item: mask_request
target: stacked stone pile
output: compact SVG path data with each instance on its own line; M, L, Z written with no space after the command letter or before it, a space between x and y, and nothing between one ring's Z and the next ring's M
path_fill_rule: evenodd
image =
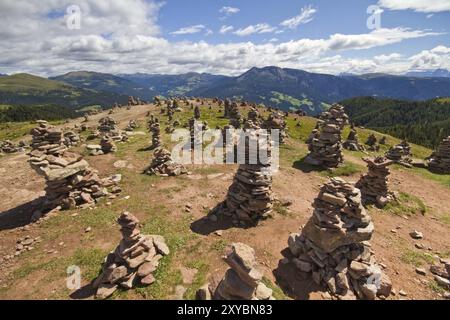
M380 139L379 144L382 145L386 145L386 140L387 140L386 136L384 136Z
M252 106L250 110L249 111L248 116L248 120L250 120L255 124L259 126L263 125L262 124L261 121L261 117L259 112L258 111L255 106Z
M262 283L263 273L255 258L255 253L253 248L241 243L235 243L227 247L224 260L230 267L226 272L223 278L215 290L208 285L205 286L197 292L197 299L202 300L275 300L272 294L272 290Z
M353 126L352 126L349 134L346 141L343 143L343 147L348 150L353 151L363 151L366 149L361 145L359 144L358 140L358 136L357 132Z
M363 204L376 204L380 207L384 207L388 202L394 199L393 193L389 191L388 182L388 177L390 173L388 166L394 163L384 157L378 157L376 158L362 158L367 163L368 171L364 176L362 176L355 186L361 190L362 200Z
M136 120L130 120L126 128L125 127L125 131L133 131L138 128L139 128L139 125Z
M245 163L240 163L239 167L234 178L233 184L229 187L227 197L224 203L224 208L223 213L228 216L231 216L235 224L248 225L256 225L260 220L264 220L271 216L274 198L272 191L271 152L270 139L265 135L261 135L256 131L251 131L248 141L245 145ZM257 156L260 149L262 153L265 151L269 158L264 161ZM257 145L256 151L248 147L251 145ZM238 143L245 143L241 141Z
M411 166L412 159L411 158L411 149L409 144L404 140L401 143L390 148L388 152L386 154L386 158L387 158L395 162L403 165L409 167Z
M137 218L128 212L124 212L120 216L117 221L120 227L122 238L116 249L108 254L104 261L100 275L93 281L93 286L96 291L96 298L101 299L105 299L112 295L118 288L127 289L131 289L138 285L143 286L148 286L155 282L153 274L157 269L162 258L170 253L170 251L163 237L159 235L141 235L139 228L139 222Z
M361 203L361 192L351 184L339 178L333 178L323 186L318 196L313 203L314 210L313 215L301 232L301 234L291 234L288 241L289 248L293 257L291 261L300 272L310 273L315 282L328 288L330 293L340 299L353 299L357 298L374 300L377 296L389 297L392 286L390 280L376 263L369 241L372 236L374 229L373 223Z
M117 148L114 142L110 137L106 136L103 136L100 142L101 149L104 154L115 152L117 151Z
M231 101L229 99L225 99L224 102L224 117L227 118L228 118L230 113Z
M195 106L194 111L194 118L197 120L199 120L201 116L200 110L198 106Z
M128 101L128 106L135 106L140 104L138 100L136 100L133 96L129 96Z
M443 140L437 149L433 154L428 165L429 170L435 172L445 174L450 174L450 136Z
M161 136L161 131L160 124L157 119L151 126L150 131L151 129L152 137L152 142L150 148L150 150L153 150L160 147L162 145Z
M379 151L380 147L378 143L378 140L374 134L371 134L368 138L368 139L365 144L369 146L368 150L371 151Z
M64 144L69 147L78 145L80 143L81 139L79 135L73 131L68 131L64 133Z
M25 151L25 148L27 148L26 143L22 141L17 144L16 144L9 140L4 140L6 141L0 141L0 154L3 153L12 153L21 152Z
M272 112L269 116L265 123L265 128L269 130L275 129L279 130L279 143L282 144L284 143L287 136L287 125L285 119L285 115L280 112Z
M107 133L115 131L119 130L118 129L116 121L112 118L107 116L102 118L98 121L99 124L97 128L101 133Z
M157 148L154 153L154 157L150 166L144 170L144 173L150 175L165 176L163 177L173 176L177 176L182 174L186 174L188 173L186 169L183 165L174 162L171 157L171 153L167 150L162 148Z
M31 130L32 140L32 150L29 154L31 167L46 179L46 203L42 206L45 210L54 208L60 206L64 209L74 208L74 207L94 204L97 199L108 194L107 188L116 184L106 179L100 179L96 171L91 168L81 155L67 151L67 147L64 144L63 132L54 128L45 121L38 121L38 127Z
M339 164L343 162L343 158L341 136L342 131L348 119L343 106L336 104L334 104L330 109L322 114L319 121L320 131L316 136L312 138L309 148L310 153L308 155L305 159L305 163L306 163L327 168L336 168Z

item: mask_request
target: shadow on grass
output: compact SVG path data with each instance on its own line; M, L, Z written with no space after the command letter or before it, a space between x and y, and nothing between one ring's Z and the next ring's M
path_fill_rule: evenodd
M14 208L5 211L0 213L0 231L11 229L13 229L27 225L31 222L31 218L34 212L42 208L45 201L45 197L40 197L28 202L20 205Z
M301 159L294 162L293 164L293 168L297 169L305 173L316 172L321 172L326 171L326 169L320 166L310 165L312 164L305 163L305 160L307 156L306 156Z

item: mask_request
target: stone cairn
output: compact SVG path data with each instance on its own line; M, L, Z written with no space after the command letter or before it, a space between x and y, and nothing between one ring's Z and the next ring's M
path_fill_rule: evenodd
M386 154L386 158L404 166L408 167L412 167L411 162L412 162L411 155L411 150L410 145L405 141L407 140L403 140L401 143L390 148L388 152Z
M81 140L80 136L76 133L73 131L68 131L64 133L64 144L68 147L75 146L79 144Z
M17 144L16 144L9 140L4 140L6 141L0 141L0 154L3 153L12 153L21 152L25 151L25 148L27 148L27 145L22 141Z
M343 144L343 147L348 150L353 151L363 151L366 149L361 145L359 144L358 139L358 135L356 130L352 124L351 129L351 130L346 140Z
M287 131L287 125L286 123L284 114L283 114L279 112L272 112L269 116L265 123L265 127L269 130L274 129L278 129L279 131L279 142L280 144L284 144L287 136L286 129Z
M150 130L152 134L152 143L149 149L152 150L159 148L162 144L161 139L161 133L160 124L157 118L152 125L151 124Z
M112 118L108 116L100 119L99 118L97 130L101 132L102 133L108 133L113 132L118 130L117 124L115 120Z
M115 179L100 179L96 171L91 168L81 155L67 151L67 147L64 144L63 132L50 125L45 121L38 121L38 126L31 130L32 140L31 146L32 150L29 154L31 167L46 179L46 202L43 206L44 210L50 210L59 206L63 209L70 209L78 206L93 205L97 199L108 194L107 188L116 185Z
M394 194L389 191L388 182L388 177L390 173L388 166L394 162L383 157L378 157L374 158L362 158L367 163L368 171L364 176L362 176L355 186L361 190L362 199L363 205L372 204L376 204L380 207L384 207L386 204L394 199Z
M343 105L334 104L330 109L322 114L319 121L320 132L314 137L309 145L309 150L310 152L304 162L312 165L321 166L327 168L335 168L343 162L343 158L341 136L342 131L345 125L348 121L348 117L345 113Z
M361 192L351 184L339 178L333 178L322 187L320 192L313 204L314 209L313 216L299 234L291 234L288 240L289 249L293 257L291 261L299 271L311 274L314 282L327 287L330 293L340 299L374 299L378 296L389 297L392 285L388 277L382 273L375 260L369 241L374 231L374 227L370 217L366 212L361 203Z
M255 258L255 254L254 249L242 243L235 243L227 247L225 254L223 258L230 268L226 272L223 278L215 289L208 284L198 290L196 295L198 300L276 300L272 295L272 290L262 283L263 273Z
M374 134L371 134L368 138L365 144L369 146L368 150L370 151L374 151L375 152L379 151L380 147L378 143L378 140Z
M195 106L194 111L194 118L197 120L199 120L201 116L200 110L198 106Z
M450 136L446 137L440 144L436 151L432 155L428 165L429 170L433 172L444 174L450 174Z
M154 153L154 157L150 166L144 170L144 173L150 175L154 175L166 177L171 176L176 176L188 173L185 167L181 164L176 163L172 160L170 151L163 148L157 148Z
M240 224L244 226L251 225L257 225L260 220L264 220L271 216L274 198L272 190L271 153L270 139L267 134L263 135L254 130L249 133L248 141L239 141L239 143L245 143L245 163L241 163L235 175L232 185L229 187L227 196L223 206L223 214L227 216L231 216L234 224ZM258 152L267 152L268 159L265 164L258 156ZM257 150L250 150L249 145L257 145ZM250 159L256 159L256 164L250 164Z
M141 235L139 228L139 220L134 216L127 212L123 212L120 216L117 221L120 226L122 238L116 249L107 255L102 266L102 270L99 276L93 281L92 285L96 292L96 298L101 299L105 299L112 295L119 287L123 289L131 289L138 285L143 286L148 286L155 282L153 274L157 269L161 258L171 253L163 237L158 235Z
M100 144L101 150L103 154L112 153L117 151L117 147L114 142L113 139L107 136L103 136L100 142Z
M386 140L387 140L386 136L384 136L380 139L379 144L382 145L386 145Z
M255 125L261 126L262 125L261 121L261 117L259 112L258 111L255 106L252 106L248 113L248 120L252 121Z
M138 125L137 121L132 119L133 120L130 120L126 128L125 127L125 131L129 131L129 132L133 131L138 128L139 128L139 123Z

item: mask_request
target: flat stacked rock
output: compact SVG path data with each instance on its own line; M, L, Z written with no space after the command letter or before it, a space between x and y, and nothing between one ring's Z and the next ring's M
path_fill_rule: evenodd
M315 282L328 288L330 293L340 299L368 299L372 300L379 296L388 297L392 286L388 277L382 273L374 258L369 241L372 236L374 229L373 223L361 203L361 192L351 184L339 178L333 178L323 186L318 196L313 203L314 211L312 217L301 231L301 234L291 234L288 241L290 251L293 256L291 261L301 272L310 273Z
M353 151L363 151L366 149L361 145L359 144L358 140L358 136L357 132L353 126L352 126L351 130L347 138L347 140L343 143L343 147L348 150Z
M365 144L369 146L368 150L371 151L379 151L380 147L378 143L378 141L375 135L373 134L371 134L368 138Z
M265 128L269 130L275 129L279 130L279 143L282 144L284 143L287 136L287 125L285 119L285 115L279 112L273 112L269 115L268 119L265 122Z
M274 198L272 191L272 174L270 166L271 148L266 139L259 140L260 134L256 130L250 131L249 140L245 145L245 164L240 164L234 178L233 184L229 187L227 197L224 203L224 214L233 217L233 221L238 222L242 225L257 225L259 221L264 220L271 216ZM257 155L259 150L268 154L268 163L262 163ZM250 150L249 145L258 145L258 150ZM249 159L257 159L256 164L250 164ZM238 143L244 143L243 140Z
M309 146L309 150L310 152L304 161L305 163L317 166L321 166L327 168L337 168L343 161L341 134L344 127L348 120L348 116L345 114L344 107L335 103L329 110L321 114L319 122L320 131L315 138L314 136Z
M429 170L433 172L444 174L450 174L450 136L442 141L437 149L433 154L428 165Z
M275 300L272 294L272 290L262 283L263 273L255 258L255 253L253 248L241 243L235 243L227 247L224 260L230 267L226 272L224 277L215 290L208 285L205 286L197 292L197 299L202 300Z
M160 124L157 119L156 119L153 124L152 124L150 129L152 136L152 144L151 142L150 150L156 149L160 147L162 144L161 137L161 133Z
M38 121L38 127L31 130L32 140L32 150L29 154L31 167L46 179L46 202L43 207L46 209L51 209L59 206L63 209L69 209L78 206L90 205L94 204L97 199L108 194L107 187L114 185L113 182L100 179L96 171L91 168L81 155L67 151L67 147L64 144L64 140L62 131L56 129L45 121Z
M107 136L103 136L100 142L101 150L103 153L104 154L115 152L117 151L117 148L112 138L111 138Z
M376 158L362 158L367 163L368 171L364 176L362 176L355 186L361 190L362 200L363 204L376 204L380 207L384 207L388 202L394 199L393 193L389 191L388 182L388 177L390 173L388 166L394 162L383 157L378 157Z
M150 175L165 176L163 177L172 176L177 176L182 174L186 174L188 173L186 169L183 165L174 162L171 157L171 153L167 150L163 148L157 148L154 153L154 157L150 166L144 170L144 173Z
M7 154L21 152L25 151L26 146L27 147L25 143L22 141L17 144L16 144L9 140L4 140L6 141L0 141L0 154L3 153L9 153Z
M116 249L108 254L102 266L102 270L99 276L93 281L92 285L96 292L96 298L101 299L105 299L112 295L116 290L120 288L128 290L133 288L138 285L143 286L148 286L155 282L153 274L158 268L160 259L164 256L168 255L170 251L163 237L158 235L141 235L139 228L139 223L138 219L128 212L123 212L117 221L121 228L122 239Z
M411 154L411 149L408 143L404 140L401 143L390 148L390 149L386 154L386 158L404 166L411 167L411 161L412 163Z

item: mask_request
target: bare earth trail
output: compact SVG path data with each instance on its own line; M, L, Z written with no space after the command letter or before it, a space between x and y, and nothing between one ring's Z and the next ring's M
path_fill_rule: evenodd
M30 168L25 154L7 156L0 159L0 257L13 253L16 240L26 235L43 238L36 248L0 266L0 299L62 299L75 298L67 287L65 270L71 263L79 264L83 272L82 285L87 285L97 273L105 253L115 247L120 236L114 220L123 210L128 210L137 216L145 227L168 236L173 254L156 286L148 291L133 290L120 294L116 299L172 298L176 296L175 288L180 285L187 289L190 298L193 291L216 273L222 274L226 267L221 258L224 246L232 242L244 242L255 249L257 258L264 267L265 276L273 288L280 286L285 290L284 298L311 299L325 299L324 290L297 276L288 280L279 278L276 271L283 256L289 234L297 231L312 216L311 204L326 176L314 171L308 173L284 164L274 177L273 190L278 199L293 201L286 211L275 211L274 218L263 222L257 228L245 229L232 227L226 219L221 218L216 222L204 218L210 210L223 201L236 169L235 165L207 166L187 166L193 175L176 178L152 178L140 174L152 157L151 152L137 152L151 140L147 134L133 136L129 143L118 145L119 153L93 157L86 157L87 161L103 175L119 172L123 175L123 194L109 203L102 202L93 210L75 210L60 213L39 224L33 224L25 229L7 227L21 207L43 195L44 181ZM432 275L420 276L415 272L416 264L429 269L422 257L450 254L450 225L439 218L450 215L450 189L438 183L404 170L393 170L390 181L393 189L415 195L422 200L429 209L425 215L415 214L407 219L376 208L369 209L375 224L375 233L371 242L378 261L384 264L397 294L389 299L440 299L438 293L432 289ZM112 116L123 129L131 119L138 119L141 125L140 131L145 131L146 112L151 111L159 118L159 108L149 105L117 110ZM199 268L193 284L186 283L179 274L185 268ZM90 117L87 126L96 127L98 119L108 114L104 112ZM424 240L412 240L408 233L415 229L424 233ZM80 118L61 126L70 128L82 122ZM125 161L125 169L113 167L118 160ZM359 173L344 178L352 181L359 179ZM361 165L359 158L355 156L347 159ZM425 246L420 250L414 247L418 241ZM399 296L400 289L408 293L406 297ZM86 227L93 227L91 232L85 232ZM22 209L24 216L32 214ZM92 298L88 294L80 298ZM187 114L193 112L186 107ZM185 205L192 206L187 211Z

